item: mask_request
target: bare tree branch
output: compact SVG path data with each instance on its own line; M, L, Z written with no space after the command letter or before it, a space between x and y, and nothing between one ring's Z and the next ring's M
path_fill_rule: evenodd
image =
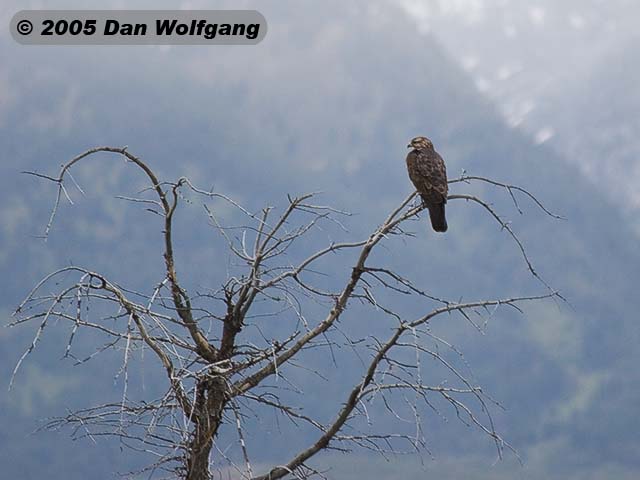
M168 471L187 480L209 480L212 464L247 479L308 478L324 474L307 463L321 451L360 448L382 454L428 451L420 425L425 410L443 418L446 410L491 438L500 456L505 448L514 450L496 431L491 410L500 407L473 379L461 351L429 329L435 318L445 314L468 321L482 334L487 320L503 306L521 312L520 303L563 297L543 280L510 223L482 198L462 192L450 195L449 200L463 200L480 205L516 245L529 273L548 289L543 294L467 302L449 300L423 288L392 265L369 265L372 252L393 236L414 237L404 226L425 208L415 204L416 192L409 195L364 239L333 241L323 247L312 241L326 224L348 236L342 220L350 214L334 207L315 203L316 193L288 197L283 210L270 206L253 213L225 194L199 188L184 176L175 182L161 182L149 166L124 148L98 147L86 151L63 164L57 177L25 171L36 178L55 183L57 191L43 237L49 237L63 197L72 202L64 183L69 179L84 196L70 169L97 152L116 153L143 172L149 187L133 196L118 196L134 205L143 205L162 217L164 277L146 292L129 289L88 268L73 265L55 271L40 280L16 309L11 325L38 324L32 341L16 364L10 386L21 365L37 346L54 319L71 327L63 355L82 365L108 350L121 349L122 363L116 375L124 383L120 400L73 412L47 423L47 428L71 427L73 437L93 440L113 435L132 450L155 456L149 471ZM173 239L173 224L181 201L192 202L186 195L201 199L206 215L235 264L223 283L190 295L178 279ZM250 414L261 421L265 410L274 412L301 429L310 429L317 438L283 465L277 465L256 476L250 452ZM325 348L335 367L357 372L357 380L336 403L332 420L321 420L302 408L309 398L290 373L298 368L326 383L334 379L306 361L305 353ZM128 387L132 357L151 349L168 381L166 392L157 399L132 401ZM345 321L358 321L358 313L346 318L345 312L359 309L369 309L391 324L391 335L384 341L377 334L358 339L344 328ZM523 214L516 196L530 200L546 215L560 219L524 188L464 173L449 183L481 182L506 191L519 214ZM395 421L414 425L412 433L373 432L369 409L379 409ZM104 341L91 354L76 354L76 333L87 328L99 334ZM426 313L408 320L401 305L418 298ZM316 278L338 278L341 273L347 277L338 288L316 285ZM425 381L427 368L444 376L440 383L430 384ZM331 258L352 258L350 266L326 267ZM220 201L231 207L233 216L223 215L211 204ZM354 358L354 365L341 364L345 350ZM233 425L233 436L220 430L223 424Z

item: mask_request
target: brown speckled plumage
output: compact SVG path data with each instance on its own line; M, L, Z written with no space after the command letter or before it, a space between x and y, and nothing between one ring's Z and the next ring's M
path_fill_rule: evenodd
M412 139L408 147L413 149L408 153L406 160L409 176L411 180L429 211L432 227L437 232L444 232L448 229L445 214L445 205L447 200L448 190L446 167L442 158L435 150L431 141L425 137L417 137Z

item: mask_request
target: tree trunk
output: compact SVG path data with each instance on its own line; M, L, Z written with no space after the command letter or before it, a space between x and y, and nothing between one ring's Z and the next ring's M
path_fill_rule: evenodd
M189 447L187 465L187 471L186 480L210 480L209 465L209 457L213 442L212 439L208 439L204 438L204 435L199 435L196 433L193 440L189 443Z
M212 446L222 419L222 414L228 398L227 393L227 380L221 376L200 379L198 387L198 399L195 406L194 421L195 425L191 440L188 444L186 454L186 480L210 480L209 459Z

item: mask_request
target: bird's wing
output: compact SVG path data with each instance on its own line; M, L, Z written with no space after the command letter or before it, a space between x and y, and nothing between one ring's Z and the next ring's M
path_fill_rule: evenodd
M433 202L437 203L446 202L448 191L446 173L446 169L443 159L435 152L413 151L408 154L407 162L410 178L426 202Z
M438 153L434 151L434 154L431 169L431 175L433 187L444 199L445 203L448 195L448 186L447 179L446 166L443 159Z

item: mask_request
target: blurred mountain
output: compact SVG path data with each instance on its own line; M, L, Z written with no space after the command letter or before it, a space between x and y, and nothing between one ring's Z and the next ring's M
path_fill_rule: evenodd
M569 305L531 304L523 317L500 309L490 320L484 337L457 318L432 326L463 350L477 380L508 409L495 415L503 435L521 452L531 471L507 462L498 467L509 477L545 474L549 478L605 478L612 470L629 475L638 470L638 342L636 281L640 265L633 232L619 207L594 187L581 170L546 145L538 145L506 123L500 109L478 93L475 82L431 34L421 34L403 12L376 4L332 2L323 8L273 2L258 5L270 24L267 38L257 47L203 48L112 47L29 49L2 41L11 57L11 70L2 70L7 100L2 105L0 138L3 148L0 270L7 281L0 300L7 313L40 277L55 267L75 262L102 271L131 288L148 290L162 278L158 218L112 197L136 192L145 185L120 159L102 155L73 172L85 195L73 191L74 205L63 205L48 243L29 236L43 230L55 192L53 187L17 173L28 168L52 174L63 161L93 145L128 145L169 181L187 174L196 184L226 193L256 212L265 204L283 205L288 194L323 190L322 201L355 213L346 220L350 233L328 230L315 243L365 236L410 190L404 163L406 140L421 133L428 135L446 160L450 177L465 171L524 186L567 221L551 220L523 198L519 216L507 194L483 187L454 184L452 193L474 191L490 201L513 222L540 274L569 300ZM135 455L115 444L68 441L65 433L27 436L36 419L121 395L121 378L113 379L122 361L116 354L81 368L61 360L67 338L61 325L54 325L18 377L16 389L0 399L3 426L0 455L6 477L87 478L136 467ZM436 296L471 299L541 291L541 285L531 279L517 249L484 212L469 204L452 201L448 211L450 230L445 236L433 236L424 218L412 225L417 237L405 241L391 240L374 260L391 265ZM179 209L177 245L179 270L190 290L217 286L232 264L196 201ZM494 454L489 440L452 420L446 423L426 412L429 445L437 459L459 456L487 459L461 465L465 478L485 478ZM339 385L327 385L299 377L318 412L327 413L323 395L340 399L357 374L355 369L341 368ZM30 341L35 326L3 331L0 337L5 385L17 358ZM310 439L277 442L260 431L247 445L262 462L278 461ZM383 321L347 314L341 322L347 328L386 332ZM141 377L151 391L164 381L147 359ZM338 263L327 265L328 283L339 286L348 272L330 270ZM425 312L426 304L399 304L408 317ZM423 478L417 465L395 463L408 477ZM328 360L317 369L335 373Z
M596 187L605 191L607 195L625 211L630 214L636 229L640 229L640 194L637 187L640 177L640 143L638 139L640 132L640 123L636 113L640 107L640 72L637 67L639 58L638 51L638 40L634 39L607 54L592 70L581 76L580 83L576 88L554 95L549 105L540 115L554 116L559 135L553 146L566 152L568 158L583 168Z
M637 229L639 199L637 191L640 146L636 140L639 130L635 114L640 93L639 84L637 19L640 12L640 4L627 0L603 1L599 0L554 2L550 0L523 2L508 0L460 0L453 2L434 0L398 0L397 2L420 29L436 36L455 59L470 75L479 91L493 100L509 125L519 128L538 143L546 143L575 165L593 182L593 186L626 209Z

